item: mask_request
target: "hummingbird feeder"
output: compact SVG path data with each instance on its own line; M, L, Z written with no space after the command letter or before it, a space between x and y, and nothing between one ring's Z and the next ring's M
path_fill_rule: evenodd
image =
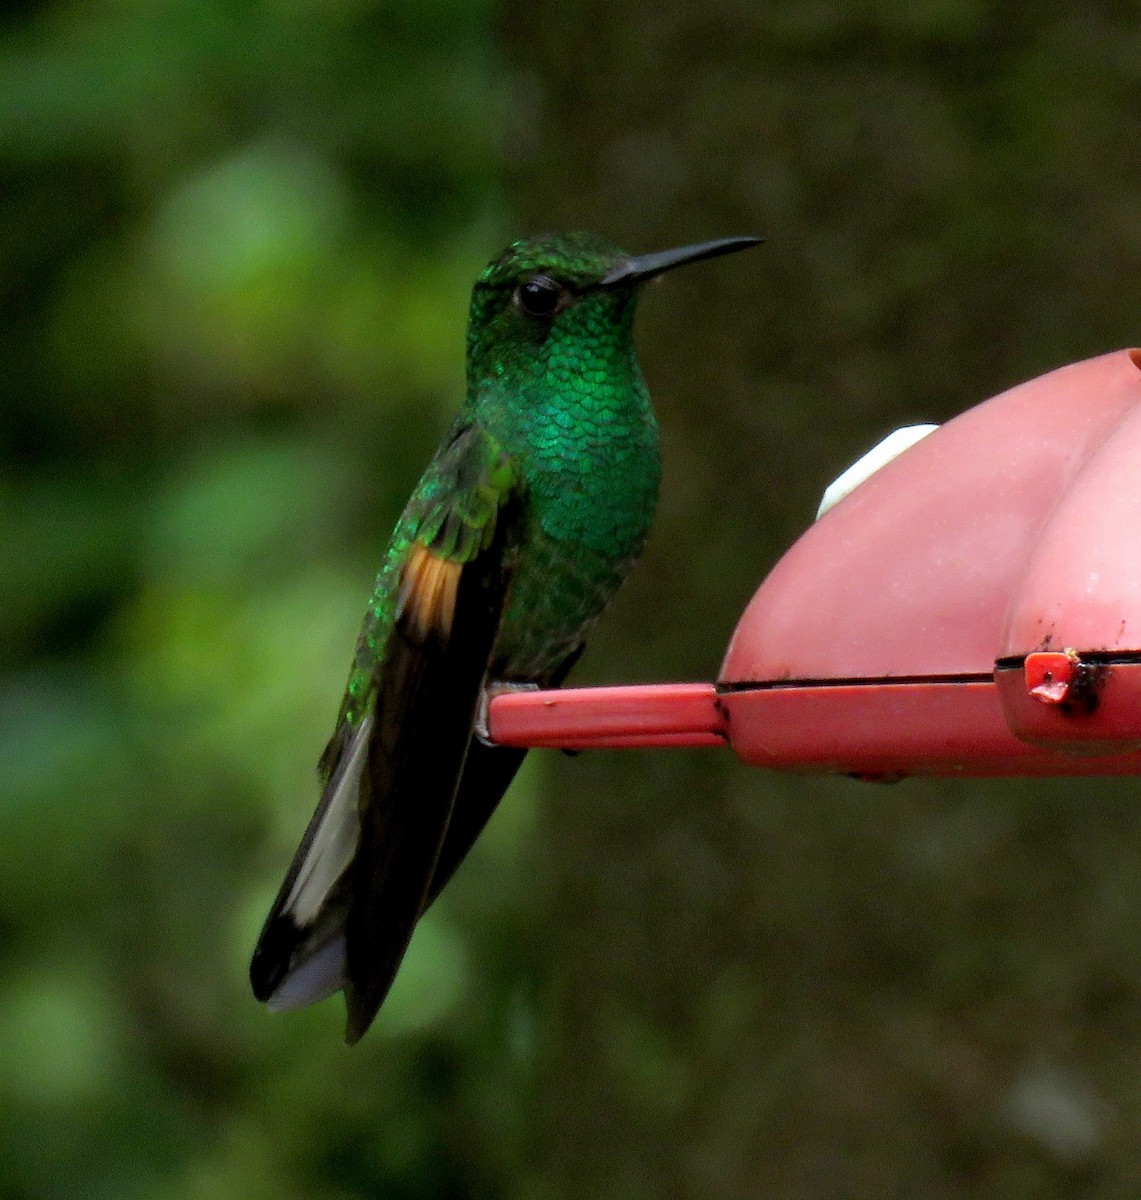
M1063 367L983 402L933 431L900 432L841 477L825 497L824 513L781 558L752 598L734 632L716 682L506 693L492 699L487 727L493 741L513 746L575 748L729 745L746 763L781 770L842 773L884 781L911 775L1084 775L1141 773L1141 351L1132 348Z

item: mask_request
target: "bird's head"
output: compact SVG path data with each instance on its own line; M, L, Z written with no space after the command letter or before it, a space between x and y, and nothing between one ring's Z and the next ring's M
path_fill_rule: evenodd
M632 355L631 324L640 285L675 267L745 248L761 240L750 237L728 238L640 256L630 256L598 236L584 233L546 235L514 242L483 271L474 285L468 333L469 383L474 391L496 380L521 383L552 370L573 370L576 362L597 363Z

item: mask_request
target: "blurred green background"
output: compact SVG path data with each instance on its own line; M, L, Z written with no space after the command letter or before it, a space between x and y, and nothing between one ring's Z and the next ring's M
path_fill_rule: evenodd
M7 5L0 29L0 1193L2 1198L359 1198L1136 1197L1141 1188L1141 799L1134 781L861 784L763 775L713 752L533 756L471 860L421 925L390 1002L361 1046L344 1050L340 1003L271 1018L247 994L246 956L316 795L313 766L329 732L364 602L391 523L460 398L466 293L479 267L511 237L550 228L594 228L637 252L737 232L769 235L765 249L670 277L643 302L639 346L664 427L666 473L660 517L645 562L595 638L577 682L713 677L738 613L770 565L809 520L823 484L894 424L945 417L1023 378L1136 340L1141 251L1141 15L1134 5L965 0L565 3L328 0L60 0Z

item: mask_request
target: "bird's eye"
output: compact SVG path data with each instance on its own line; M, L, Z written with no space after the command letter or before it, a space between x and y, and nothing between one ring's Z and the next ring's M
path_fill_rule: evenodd
M515 293L516 302L523 311L536 318L544 318L552 316L559 307L563 294L563 289L550 277L541 274L535 276L520 284Z

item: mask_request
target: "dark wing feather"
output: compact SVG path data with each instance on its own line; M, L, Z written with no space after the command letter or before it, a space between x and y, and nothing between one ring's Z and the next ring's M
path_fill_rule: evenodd
M513 779L526 754L526 750L492 745L474 739L470 747L458 789L452 814L434 872L427 902L433 902L450 879L478 838ZM583 647L579 646L545 679L534 681L545 687L559 687L582 653Z
M344 988L348 1012L347 1039L353 1043L366 1031L389 988L426 901L463 769L476 711L514 575L523 520L523 501L514 466L479 426L459 426L428 471L397 532L406 547L398 559L396 609L373 678L367 714L354 725L343 719L321 762L327 785L260 937L249 972L255 995L276 1009L297 1008Z
M414 619L398 619L385 651L385 665L376 702L376 720L362 792L361 841L352 872L352 899L347 920L347 1039L351 1045L367 1030L389 989L427 899L467 755L477 708L513 576L517 545L519 505L501 509L491 543L462 567L456 586L454 612L448 636L427 635Z

